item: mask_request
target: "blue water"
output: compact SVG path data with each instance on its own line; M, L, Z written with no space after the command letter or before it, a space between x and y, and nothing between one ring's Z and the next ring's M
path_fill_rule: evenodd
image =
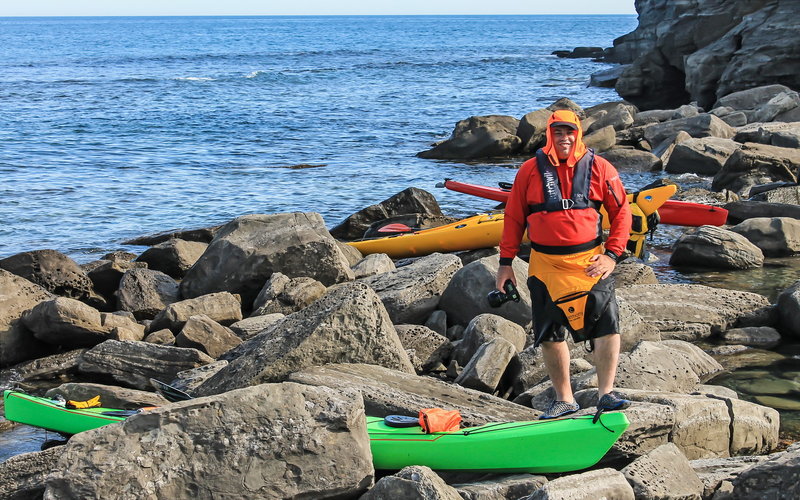
M331 228L353 212L413 185L434 192L446 212L458 215L487 209L486 201L434 188L445 176L483 184L512 179L514 162L468 164L417 159L414 154L449 135L456 121L472 115L505 114L519 117L566 95L585 107L619 98L613 90L587 87L589 75L610 65L553 57L551 51L581 45L610 47L613 39L636 28L636 16L491 16L393 17L179 17L127 18L0 18L0 199L0 258L27 250L54 248L84 263L109 250L120 249L125 239L170 229L208 226L248 213L317 211ZM288 169L297 164L324 165L314 168ZM629 184L643 184L649 179L629 178Z

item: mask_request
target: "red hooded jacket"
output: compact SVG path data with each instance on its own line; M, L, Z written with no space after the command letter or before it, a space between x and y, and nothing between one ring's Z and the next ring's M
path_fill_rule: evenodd
M528 236L533 243L550 246L570 246L583 244L596 239L599 213L592 209L528 213L528 205L543 203L545 199L542 179L535 156L523 163L517 174L505 209L504 226L500 247L501 264L508 265L517 253L524 231L528 228ZM610 217L610 233L604 248L618 255L623 253L628 242L631 226L631 212L623 185L616 170L611 163L595 154L592 170L589 199L601 201ZM569 199L572 195L574 166L587 151L582 141L582 131L580 120L572 111L558 109L549 119L546 132L547 141L543 151L556 167L562 196ZM578 130L571 156L559 162L550 125L555 122L565 122L573 124Z

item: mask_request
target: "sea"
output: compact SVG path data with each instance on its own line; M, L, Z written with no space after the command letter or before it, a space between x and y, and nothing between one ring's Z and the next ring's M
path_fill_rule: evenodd
M466 216L492 208L491 202L436 187L444 178L489 185L511 180L523 158L486 161L421 160L415 154L448 137L457 121L476 115L510 115L518 118L566 96L584 107L620 99L613 89L588 86L590 74L613 66L585 59L559 59L551 52L582 46L606 47L638 25L635 15L577 16L96 17L0 18L0 255L0 259L25 251L55 248L83 264L114 250L144 251L123 242L142 235L221 224L243 214L318 211L331 228L352 213L412 186L432 192L447 215ZM662 258L654 267L664 282L690 282L757 290L772 298L797 277L797 268L777 266L765 284L763 275L748 275L731 284L715 275L677 271L667 266L669 246L682 229L666 228L653 243ZM40 435L19 429L0 435L0 459L39 445ZM664 175L660 172L620 172L628 190L636 190ZM710 178L685 176L675 179L684 187L710 187ZM800 371L800 349L792 345L782 356Z

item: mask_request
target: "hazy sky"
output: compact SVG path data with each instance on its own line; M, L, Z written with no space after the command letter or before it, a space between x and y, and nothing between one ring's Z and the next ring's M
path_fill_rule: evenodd
M419 14L635 14L634 0L615 0L527 1L513 0L501 2L488 2L484 0L304 0L297 1L271 0L144 0L122 2L118 0L0 0L0 16L84 16L133 15L358 15Z

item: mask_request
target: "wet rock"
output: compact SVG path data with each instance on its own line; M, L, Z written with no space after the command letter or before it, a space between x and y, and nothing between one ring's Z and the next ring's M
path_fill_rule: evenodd
M171 239L151 247L144 252L137 258L137 262L142 262L147 263L149 269L160 271L176 279L181 279L192 265L197 261L207 248L208 244L204 242L191 241L187 241L179 239Z
M269 279L259 293L253 304L253 312L250 316L260 316L277 313L287 315L300 310L306 307L324 295L327 289L321 282L309 277L290 278L280 273L275 272Z
M669 162L665 165L665 170L670 173L695 173L701 175L714 175L718 173L731 155L738 149L739 145L735 140L712 137L691 138L676 145L669 158Z
M649 152L634 149L620 148L615 148L604 151L601 156L613 164L617 170L626 172L631 171L639 172L661 170L662 168L662 160L657 156Z
M539 412L497 397L432 378L406 373L375 365L359 364L331 364L309 368L291 374L287 380L311 385L338 388L345 386L359 390L363 394L366 413L370 415L383 415L396 414L416 416L421 408L435 407L459 410L462 416L462 426L473 426L495 421L523 421L537 419Z
M493 393L497 388L506 369L513 356L518 352L512 343L501 337L496 337L486 342L479 347L454 383L484 392Z
M452 357L462 366L466 366L483 344L499 337L509 342L515 349L515 353L519 353L525 348L527 339L526 332L521 326L498 315L487 313L483 313L472 319L464 332L462 340L454 351Z
M379 203L365 208L351 215L340 224L330 230L330 234L336 238L346 240L351 240L362 238L372 223L395 216L409 214L422 214L432 216L443 216L441 210L434 196L426 191L413 187L402 191Z
M156 393L114 386L92 383L66 383L46 391L45 398L55 398L58 394L66 400L79 401L85 401L100 395L101 406L108 408L125 409L137 409L145 407L168 405L168 401Z
M635 498L633 490L626 480L622 473L610 468L606 468L558 478L547 483L523 500L591 500L601 498L611 498L619 500L631 500Z
M508 156L519 151L522 146L522 140L515 135L520 121L512 116L491 115L489 116L474 116L458 122L449 139L438 144L431 149L417 154L420 158L437 159L466 159Z
M191 349L158 345L144 342L108 340L96 346L85 353L79 366L79 372L87 374L98 374L102 376L109 377L122 385L147 391L151 386L148 379L171 380L178 372L214 362L209 356L195 349Z
M704 489L703 484L680 449L672 443L668 443L653 450L646 455L639 458L621 470L622 473L631 485L637 498L680 498L701 500Z
M779 332L773 328L769 327L746 327L742 328L736 328L725 331L722 335L723 342L728 344L752 346L768 349L777 346L781 340L781 336Z
M751 187L761 184L780 181L797 182L797 173L800 166L800 151L793 148L786 148L753 143L745 143L730 156L712 181L712 189L719 191L726 189L736 192L743 196L749 193Z
M739 234L716 226L703 226L687 230L676 242L673 247L673 252L670 258L670 265L679 266L706 267L728 269L745 269L761 267L764 261L764 254L758 247Z
M433 471L429 468L424 466L410 466L404 468L396 474L384 477L377 482L374 487L365 494L361 496L359 500L376 500L410 498L437 500L463 500L457 490L449 485Z
M777 300L781 331L795 338L800 338L800 281L797 281L787 289L781 292Z
M241 304L238 297L227 292L219 292L177 302L170 304L155 317L149 327L150 331L166 328L178 333L183 327L186 321L192 316L202 314L223 325L229 325L242 319Z
M86 349L76 349L67 352L55 354L24 362L15 365L9 368L0 371L0 387L10 387L17 382L26 382L38 380L51 380L63 378L70 374L76 373L82 356Z
M736 499L765 498L797 498L800 494L800 483L797 479L800 472L800 445L794 444L784 452L775 454L767 460L741 472L731 481L733 488L731 493L718 496L721 500Z
M117 305L119 310L132 312L138 320L152 319L169 305L179 300L179 285L173 278L160 271L141 268L137 268L126 272L120 281L117 293Z
M791 204L762 202L754 201L737 201L723 205L729 212L728 221L731 223L737 223L751 218L764 217L772 218L777 217L791 217L795 219L800 219L800 206Z
M0 260L0 268L4 269L28 280L54 294L79 300L88 300L92 295L92 283L86 273L80 266L67 256L54 250L36 250L38 251L25 252Z
M394 271L396 268L394 262L385 254L372 254L367 256L352 267L356 279L368 277L388 272Z
M34 337L21 320L22 314L39 303L54 298L51 294L43 288L29 281L10 272L0 269L0 366L6 366L11 365L46 354L50 348L45 344Z
M238 217L223 227L201 257L187 273L181 284L181 295L186 298L193 298L215 292L225 291L241 295L243 304L251 304L266 280L275 272L280 272L290 277L308 276L328 285L354 279L349 264L328 231L321 216L316 213L285 213L268 215L249 215Z
M225 358L231 363L198 388L198 394L213 394L233 389L270 381L282 381L291 373L309 367L334 362L367 362L385 366L414 374L413 368L384 307L379 298L368 286L360 283L348 283L335 288L312 305L275 323L272 327L229 352Z
M58 448L51 448L46 451L27 453L11 457L0 463L0 498L12 500L31 500L41 498L45 490L44 482L49 473L54 470L61 453Z
M252 316L231 324L229 328L242 340L248 340L271 326L271 325L285 317L285 315L280 313L274 313L258 316Z
M242 340L229 329L221 325L205 315L196 315L190 317L185 324L181 331L175 338L175 346L180 347L191 348L196 349L207 354L212 358L216 359L229 350L241 344Z
M415 364L415 369L417 373L425 372L442 362L444 356L449 350L449 340L444 336L435 332L427 327L419 325L397 325L396 328L398 336L403 346L408 351L412 351L419 364Z
M196 498L227 497L265 498L269 497L318 498L354 497L372 485L374 471L372 467L362 401L358 395L351 392L293 384L271 384L233 391L213 397L196 399L166 406L130 418L124 422L75 435L63 449L58 464L47 481L46 498L117 498L129 496L131 485L136 485L136 496L159 498L180 498L189 495Z
M451 279L462 266L460 259L453 255L435 253L415 260L413 263L390 272L361 279L360 281L375 290L386 308L393 323L399 324L406 323L421 324L435 310L439 307L440 298Z
M731 228L731 231L742 235L759 248L766 257L779 257L788 256L800 253L800 220L789 217L777 217L773 218L751 218Z

